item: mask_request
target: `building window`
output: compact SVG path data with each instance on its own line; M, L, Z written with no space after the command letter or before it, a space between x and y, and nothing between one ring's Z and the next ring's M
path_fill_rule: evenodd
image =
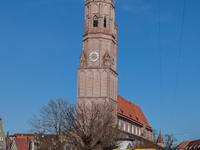
M120 130L121 128L121 122L122 121L118 120L118 126Z
M139 136L141 136L141 129L139 129Z
M123 126L124 128L124 132L126 130L125 123L125 121Z
M98 27L98 17L96 15L93 20L93 27Z
M132 124L132 134L134 134L134 126Z
M105 16L104 18L104 28L108 27L107 26L107 21Z
M128 123L128 132L130 132L130 125Z
M137 130L137 126L136 128L135 132L136 136L138 134Z

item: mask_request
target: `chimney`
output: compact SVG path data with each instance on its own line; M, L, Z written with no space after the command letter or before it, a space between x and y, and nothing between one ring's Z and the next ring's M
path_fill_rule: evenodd
M10 140L9 135L9 131L7 131L7 150L10 150Z
M28 142L28 136L26 136L26 143L25 144L29 143Z

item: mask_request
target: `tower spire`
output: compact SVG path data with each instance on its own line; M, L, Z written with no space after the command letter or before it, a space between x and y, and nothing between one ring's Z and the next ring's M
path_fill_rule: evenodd
M162 147L164 147L164 143L163 138L161 132L161 128L158 136L156 144L157 142L157 146L158 145Z

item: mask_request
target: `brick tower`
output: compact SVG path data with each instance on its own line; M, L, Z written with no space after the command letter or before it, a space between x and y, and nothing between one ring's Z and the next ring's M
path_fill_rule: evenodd
M80 58L80 62L78 70L78 85L77 102L84 101L88 104L92 101L98 102L102 102L106 101L111 102L116 110L117 112L117 99L118 85L117 62L117 26L115 20L115 15L114 0L86 0L85 9L84 23L83 46L82 52Z

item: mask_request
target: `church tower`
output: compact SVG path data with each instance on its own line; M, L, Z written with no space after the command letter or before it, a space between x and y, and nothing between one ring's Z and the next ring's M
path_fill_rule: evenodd
M78 71L78 85L77 102L84 101L88 103L91 101L98 102L102 102L106 101L111 102L116 110L117 112L117 101L118 85L117 62L117 26L115 20L115 15L114 0L86 0L85 9L84 24L83 45L82 52L79 61L80 61Z

